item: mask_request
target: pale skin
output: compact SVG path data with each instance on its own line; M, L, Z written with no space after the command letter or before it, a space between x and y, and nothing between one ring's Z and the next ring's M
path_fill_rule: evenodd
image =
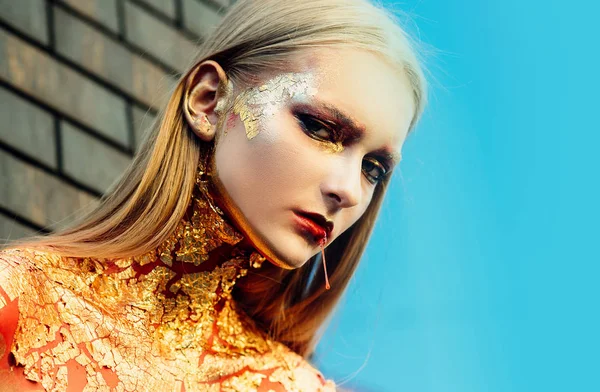
M334 228L328 240L328 244L354 224L362 215L371 201L378 179L396 165L415 110L412 90L405 74L370 52L353 49L310 49L297 54L293 72L311 86L312 94L282 99L261 119L255 136L248 139L246 126L239 116L228 113L222 129L217 130L218 114L214 109L224 97L218 83L227 83L227 75L215 61L206 61L199 65L189 78L187 86L190 99L184 104L184 112L190 125L203 140L212 141L217 136L215 160L219 180L258 236L288 268L299 268L320 250L319 244L298 231L293 212L300 210L321 214L334 223ZM340 143L341 149L331 149L327 141L346 134L344 129L336 133L333 128L320 127L321 121L335 120L330 112L320 110L322 102L346 115L361 131ZM207 128L199 128L197 119L206 113L211 125ZM268 83L281 74L263 76L263 83ZM248 88L234 85L234 96Z

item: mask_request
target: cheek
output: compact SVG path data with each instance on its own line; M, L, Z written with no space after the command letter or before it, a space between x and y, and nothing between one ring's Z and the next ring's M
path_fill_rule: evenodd
M343 223L340 228L341 231L337 235L336 237L340 235L348 229L353 225L363 216L367 209L370 203L371 197L369 197L362 205L356 206L345 211L346 214L344 218Z
M318 187L321 168L317 163L323 160L315 146L310 144L310 139L299 130L295 120L288 114L280 112L261 122L257 135L250 140L246 137L245 128L237 115L233 119L229 115L226 122L227 130L219 139L216 150L216 163L219 176L227 190L238 204L243 205L236 198L245 198L247 193L267 195L269 202L276 202L280 199L288 199L296 193L309 190L309 186Z

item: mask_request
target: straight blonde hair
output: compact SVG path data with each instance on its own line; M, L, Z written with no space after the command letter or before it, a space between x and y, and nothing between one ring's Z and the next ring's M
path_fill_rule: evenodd
M330 47L347 47L365 50L379 55L407 76L411 84L416 108L411 124L411 130L422 113L426 100L426 82L412 43L391 14L365 0L311 0L293 1L271 0L239 0L228 12L216 30L201 44L193 65L209 59L219 63L235 85L248 87L258 83L260 76L268 72L287 72L293 62L293 55L302 49ZM99 206L71 228L42 237L34 238L20 245L46 250L68 257L118 258L139 255L157 247L175 230L190 202L203 143L195 136L186 123L181 109L186 80L193 67L181 77L168 102L158 116L130 166L115 185L101 198ZM234 296L245 311L271 336L305 357L311 356L325 323L345 289L356 268L370 236L390 178L378 185L372 200L364 215L350 228L329 245L325 252L330 272L331 290L325 291L323 274L318 272L320 256L315 256L298 270L284 270L266 262L259 274L249 275L236 285Z

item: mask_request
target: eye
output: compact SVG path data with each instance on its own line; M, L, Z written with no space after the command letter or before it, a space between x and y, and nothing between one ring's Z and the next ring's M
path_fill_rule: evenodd
M299 113L294 115L295 116L299 124L305 133L314 138L318 140L323 141L335 142L335 133L331 126L328 125L324 122L310 115Z
M363 160L362 169L368 181L372 184L376 184L382 181L386 176L388 172L384 165L377 160L373 158L367 158Z

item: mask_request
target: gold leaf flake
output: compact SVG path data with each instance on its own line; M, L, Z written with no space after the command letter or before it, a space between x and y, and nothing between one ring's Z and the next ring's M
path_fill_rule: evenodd
M239 116L245 127L247 139L250 140L257 136L262 123L267 118L272 116L289 100L294 98L307 100L306 99L316 94L315 79L311 73L288 73L279 75L260 86L247 89L238 95L234 100L232 107L233 113Z

